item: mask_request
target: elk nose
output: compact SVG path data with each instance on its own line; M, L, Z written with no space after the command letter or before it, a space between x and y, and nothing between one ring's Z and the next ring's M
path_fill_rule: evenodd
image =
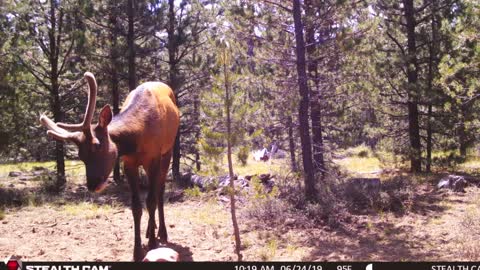
M100 184L100 179L95 179L91 181L87 181L87 187L90 192L94 192L98 184L99 182Z

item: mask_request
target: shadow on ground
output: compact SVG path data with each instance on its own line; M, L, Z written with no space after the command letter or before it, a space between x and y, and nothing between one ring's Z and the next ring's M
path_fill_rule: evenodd
M438 251L428 247L436 240L427 232L420 232L407 222L417 221L428 222L441 216L448 208L447 204L456 203L443 190L439 190L431 183L424 183L416 187L415 194L408 206L407 210L398 215L396 214L391 218L380 217L385 214L381 212L375 214L371 213L367 215L356 215L361 220L366 220L355 225L343 224L332 231L340 237L326 239L315 239L315 235L312 236L310 245L316 247L302 259L306 261L325 260L331 261L346 260L375 260L398 261L405 260L412 261L439 257Z

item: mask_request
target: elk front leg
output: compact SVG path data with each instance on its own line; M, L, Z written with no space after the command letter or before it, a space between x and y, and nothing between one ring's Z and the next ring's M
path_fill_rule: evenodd
M158 201L159 223L159 228L158 235L161 243L168 243L168 237L165 223L164 214L164 198L165 186L166 178L170 163L171 156L173 155L171 151L162 156L160 164L160 175L158 191Z
M134 222L134 261L142 261L144 255L141 244L140 228L141 222L142 211L142 207L140 199L139 186L139 180L138 167L134 166L128 166L128 164L125 164L125 172L128 179L129 184L131 191L131 206Z

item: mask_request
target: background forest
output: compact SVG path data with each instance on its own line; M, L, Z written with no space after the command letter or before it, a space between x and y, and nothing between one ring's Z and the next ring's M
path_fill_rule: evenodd
M99 86L97 108L110 103L116 115L128 93L145 81L162 81L170 85L175 93L181 113L181 124L174 150L171 171L172 180L180 186L188 185L186 175L218 176L226 174L227 139L231 144L236 173L251 162L252 152L275 145L285 152L285 164L281 167L287 178L299 179L302 200L323 203L331 199L325 192L333 192L332 179L344 178L337 168L346 156L372 157L402 172L426 176L455 170L458 165L477 159L480 120L480 3L476 0L234 0L111 0L97 1L75 0L2 0L0 4L0 163L55 161L52 177L56 189L61 191L69 180L65 161L77 158L76 147L47 137L38 120L39 114L44 112L57 122L77 123L82 118L87 101L84 71L95 73ZM118 165L114 173L115 182L124 181ZM368 163L358 164L359 171Z
M86 102L82 74L88 70L98 75L100 103L111 103L117 114L125 96L142 82L153 80L165 81L175 90L182 113L181 127L175 148L172 168L175 179L194 164L197 170L210 165L222 154L221 133L226 129L222 118L223 104L222 64L226 65L231 78L232 101L237 150L264 148L274 141L290 153L292 170L302 170L310 184L319 172L327 172L334 150L363 144L410 161L410 168L412 172L430 171L437 165L463 159L475 144L479 126L477 112L479 61L480 48L478 43L479 11L476 1L433 0L429 1L292 1L134 1L101 2L79 1L2 1L0 22L1 32L1 132L0 148L2 162L57 159L57 177L64 178L64 154L71 155L61 142L48 141L38 123L38 112L48 111L56 121L73 122L81 116ZM435 152L448 152L449 156L435 158ZM221 59L225 49L229 59Z

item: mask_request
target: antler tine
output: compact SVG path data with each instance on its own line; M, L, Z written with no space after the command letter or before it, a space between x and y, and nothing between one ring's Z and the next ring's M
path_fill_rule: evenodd
M44 126L48 128L47 134L59 140L68 140L73 138L77 136L77 133L70 132L57 126L53 121L44 114L43 113L40 117L40 121Z
M66 129L70 131L79 131L90 132L90 128L95 108L96 103L97 89L97 84L94 75L89 72L84 73L84 77L87 81L89 89L88 96L88 101L86 110L83 122L79 124L73 124L57 123L58 127Z

